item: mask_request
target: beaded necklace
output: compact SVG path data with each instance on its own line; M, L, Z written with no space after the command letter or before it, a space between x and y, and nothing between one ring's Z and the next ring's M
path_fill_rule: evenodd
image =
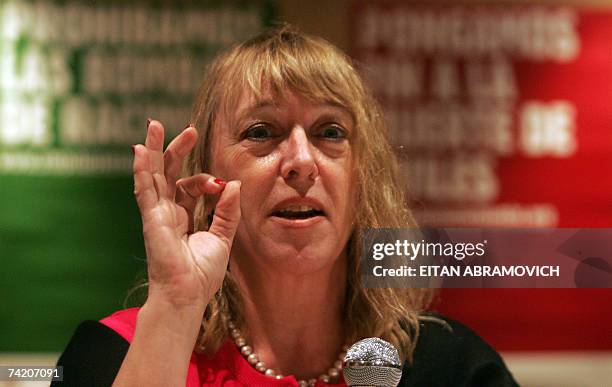
M232 337L241 354L256 370L269 377L277 379L282 379L284 376L272 369L267 367L265 363L261 360L248 343L234 322L226 316L227 324ZM338 358L325 374L320 375L318 379L325 383L332 383L338 381L342 367L344 358L348 349L348 345L344 345L342 350ZM313 378L308 380L302 379L298 380L298 384L300 387L315 386L317 379Z

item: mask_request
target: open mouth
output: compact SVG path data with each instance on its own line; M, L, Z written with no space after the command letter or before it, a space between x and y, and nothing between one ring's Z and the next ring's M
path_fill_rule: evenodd
M272 216L288 219L306 219L318 216L323 216L324 212L308 206L295 206L273 212Z

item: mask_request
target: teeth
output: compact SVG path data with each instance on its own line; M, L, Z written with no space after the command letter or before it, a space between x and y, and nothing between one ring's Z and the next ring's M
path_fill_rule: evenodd
M303 205L295 205L297 206L292 206L285 208L280 211L284 212L305 212L314 210L314 208L309 206Z

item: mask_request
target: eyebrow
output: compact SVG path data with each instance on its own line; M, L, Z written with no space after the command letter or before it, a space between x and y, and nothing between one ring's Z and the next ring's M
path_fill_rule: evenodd
M353 112L350 110L345 106L331 101L327 102L326 102L329 106L337 110L342 114L346 115L351 121L351 122L354 126L355 122L355 118Z
M278 105L274 100L270 99L263 99L258 101L253 105L248 107L236 118L236 122L241 122L245 119L255 111L268 107L272 106L273 107L277 107Z
M254 104L244 109L244 111L237 117L235 122L238 123L242 122L248 117L258 110L270 107L279 107L278 103L273 99L266 98L258 101ZM348 116L347 117L351 120L351 124L354 124L355 120L353 113L345 106L341 104L337 103L333 101L323 101L319 106L326 108L330 108L338 110L339 114Z

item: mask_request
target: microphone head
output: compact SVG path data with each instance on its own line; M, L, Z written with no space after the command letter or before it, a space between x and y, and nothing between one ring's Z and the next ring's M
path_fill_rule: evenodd
M344 360L343 370L344 378L348 386L363 386L396 387L401 379L402 371L402 366L398 351L393 345L386 341L379 338L366 338L355 343L348 350Z

